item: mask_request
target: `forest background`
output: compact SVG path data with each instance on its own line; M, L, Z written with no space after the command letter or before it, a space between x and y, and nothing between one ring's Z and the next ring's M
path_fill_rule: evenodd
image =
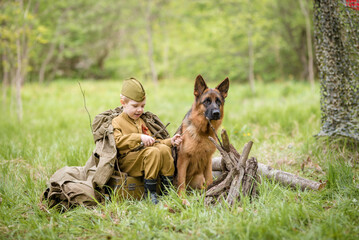
M44 0L12 1L0 2L1 11L0 16L0 51L2 62L0 69L3 79L3 84L7 85L19 78L22 85L25 81L32 82L48 82L57 78L122 79L134 76L140 79L151 79L156 82L163 79L193 78L200 73L207 79L214 80L229 76L232 81L244 83L250 80L254 90L254 80L265 82L291 80L302 80L308 78L312 72L313 61L311 56L313 32L312 23L312 4L307 0L293 1L244 0L204 1L174 1L164 0L142 1L120 1L114 0L100 1L90 0L68 1L48 1Z

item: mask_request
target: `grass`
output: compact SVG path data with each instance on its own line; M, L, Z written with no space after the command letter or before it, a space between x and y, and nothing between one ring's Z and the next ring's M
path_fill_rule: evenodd
M333 140L313 138L320 128L319 86L313 90L304 82L283 82L256 86L257 92L252 94L248 86L231 83L229 95L226 101L224 127L229 133L232 144L240 150L249 139L255 141L250 156L256 156L260 162L317 181L328 181L327 187L321 192L293 190L266 179L260 184L260 196L251 202L246 198L231 208L224 204L208 207L203 204L204 193L195 192L189 196L191 207L184 207L174 190L156 206L147 201L108 202L93 209L80 207L62 214L50 209L49 213L42 208L39 199L49 177L58 169L64 166L83 166L94 148L87 112L84 108L82 95L77 82L63 80L46 85L28 84L23 89L24 118L19 122L13 111L8 110L11 103L9 99L1 105L0 128L0 239L152 239L299 239L356 239L359 235L359 222L358 145L342 139ZM157 88L147 81L145 85L148 95L146 109L156 113L164 123L170 122L169 131L173 134L193 102L193 81L182 80L174 82L162 82ZM99 82L87 81L81 83L85 92L87 104L92 120L96 114L119 105L120 81L105 81ZM170 206L171 210L165 209L164 205ZM208 85L215 86L215 82Z

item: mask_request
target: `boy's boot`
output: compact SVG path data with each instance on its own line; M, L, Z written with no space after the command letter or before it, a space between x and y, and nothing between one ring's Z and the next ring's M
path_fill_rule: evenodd
M173 175L171 176L164 176L162 175L160 176L161 180L161 188L160 188L162 195L168 195L168 192L172 185L173 185L173 181L174 177Z
M156 179L144 179L144 190L145 198L147 198L149 194L151 199L152 203L157 204L158 204L157 193L156 191L157 181Z

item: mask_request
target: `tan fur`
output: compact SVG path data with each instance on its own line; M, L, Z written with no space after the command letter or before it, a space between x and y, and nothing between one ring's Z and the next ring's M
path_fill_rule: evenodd
M220 119L211 121L212 126L217 130L221 125L223 118L223 112L224 100L227 95L229 84L228 77L214 89L208 88L200 74L196 80L194 93L195 97L195 100L189 113L185 117L179 130L178 133L182 134L183 139L181 144L178 148L177 157L177 172L176 183L179 193L182 194L186 187L189 186L195 189L202 189L213 183L212 172L212 156L216 149L213 143L209 139L210 136L215 139L215 135L209 124L205 116L206 106L202 104L205 99L210 99L212 102L220 98L222 101L219 108L220 114Z

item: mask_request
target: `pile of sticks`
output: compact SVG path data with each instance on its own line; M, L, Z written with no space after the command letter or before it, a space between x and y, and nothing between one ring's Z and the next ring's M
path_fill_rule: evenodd
M243 149L242 154L239 154L232 144L230 144L226 130L223 129L221 133L222 143L217 134L215 134L217 141L211 137L209 137L221 154L221 157L216 157L212 159L212 166L213 174L217 176L217 178L208 188L206 193L205 202L207 205L216 203L220 201L224 201L231 205L236 201L239 201L241 196L249 196L251 199L258 195L257 186L260 182L261 176L269 178L285 186L289 186L295 189L299 187L302 190L312 190L319 191L326 187L326 182L318 182L300 177L294 174L271 168L272 167L257 162L256 158L252 157L249 158L249 154L253 144L252 140L246 144Z
M241 155L230 143L226 130L223 129L221 133L222 143L216 134L218 142L214 139L210 137L211 140L219 151L222 157L222 161L220 161L220 166L221 174L208 188L206 193L205 202L207 205L215 203L219 201L225 201L232 206L235 201L239 201L241 196L247 196L254 197L258 194L256 190L259 177L257 174L258 164L256 158L252 157L248 159L248 158L253 142L251 141L246 144Z

